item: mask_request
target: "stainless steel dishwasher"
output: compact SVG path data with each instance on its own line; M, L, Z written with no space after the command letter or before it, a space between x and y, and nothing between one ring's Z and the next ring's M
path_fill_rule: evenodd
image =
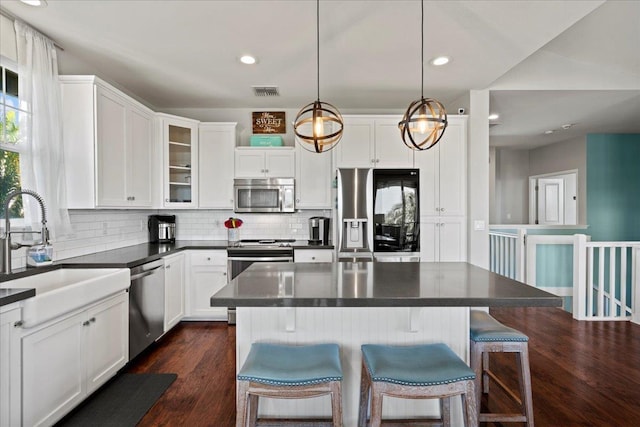
M134 358L164 333L165 281L164 260L158 260L135 267L131 269L131 284L129 292L129 361Z

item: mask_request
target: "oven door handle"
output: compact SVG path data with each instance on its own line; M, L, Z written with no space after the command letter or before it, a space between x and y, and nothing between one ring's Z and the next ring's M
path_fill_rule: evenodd
M260 262L275 262L279 261L286 262L293 262L293 257L228 257L228 261L237 261Z

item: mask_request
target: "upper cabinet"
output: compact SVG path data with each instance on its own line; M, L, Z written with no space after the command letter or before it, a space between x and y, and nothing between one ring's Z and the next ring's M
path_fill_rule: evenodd
M162 138L163 150L163 163L164 167L163 176L163 206L173 208L197 208L198 184L198 121L178 117L165 114L157 114L159 120Z
M237 123L200 123L199 128L199 208L233 209L234 205L233 183L234 175L234 165L233 161L237 137L236 133Z
M66 177L68 208L152 207L152 161L154 153L153 136L153 112L144 106L94 76L60 76L62 98L64 151L66 167L65 173Z
M295 151L293 147L273 147L269 148L237 147L235 151L235 178L290 178L295 177Z
M402 117L398 116L344 116L344 132L341 140L335 149L336 153L336 168L343 168L357 167L362 168L410 168L414 166L414 155L412 150L405 146L401 139L398 123Z
M466 117L450 116L448 126L441 140L432 149L415 152L415 166L420 169L420 210L421 216L466 216L466 157L467 123Z
M331 209L332 177L332 152L319 153L311 152L296 144L296 172L295 181L296 201L295 205L297 209Z

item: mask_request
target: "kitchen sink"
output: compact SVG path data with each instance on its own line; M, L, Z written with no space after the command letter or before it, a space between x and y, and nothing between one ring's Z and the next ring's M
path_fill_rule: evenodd
M1 283L0 288L34 288L36 293L34 297L22 301L22 327L29 328L92 303L130 287L130 270L126 268L114 269L76 269L63 268Z

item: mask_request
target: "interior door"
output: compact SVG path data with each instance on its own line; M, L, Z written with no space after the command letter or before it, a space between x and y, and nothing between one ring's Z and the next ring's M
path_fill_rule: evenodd
M556 178L540 178L538 181L538 195L537 199L538 209L538 224L549 225L559 225L564 224L564 180Z

